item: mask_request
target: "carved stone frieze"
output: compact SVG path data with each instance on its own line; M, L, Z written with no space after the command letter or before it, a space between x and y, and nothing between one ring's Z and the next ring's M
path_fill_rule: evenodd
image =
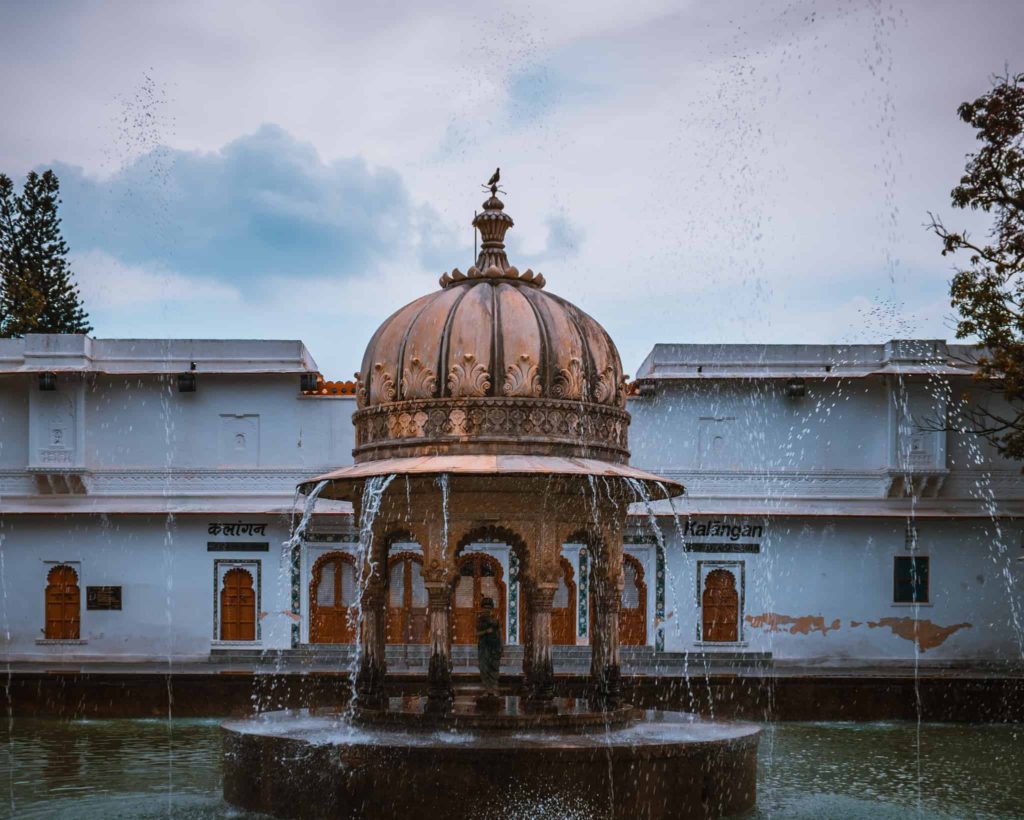
M424 365L419 357L413 356L410 361L409 366L404 369L402 385L402 394L405 399L422 399L431 397L436 393L437 379L434 371Z
M587 391L586 376L582 362L578 357L572 357L566 367L560 368L554 380L552 391L553 396L560 399L575 400L583 399Z
M356 385L356 398L357 408L364 408L367 404L367 392L365 383L360 372L354 373Z
M377 362L373 368L373 373L371 379L371 392L375 401L393 402L397 397L393 375L387 371L383 363Z
M399 402L360 410L353 416L356 432L355 458L362 460L420 454L432 446L443 445L448 453L457 453L460 439L473 438L473 452L485 452L480 445L490 442L500 445L503 453L538 453L538 444L549 446L549 454L599 458L621 463L628 457L627 436L629 417L624 411L607 405L591 405L583 412L578 402L507 397L477 397Z
M454 363L449 371L447 384L451 396L457 398L469 398L485 396L491 387L490 376L485 366L476 360L475 354L465 353L459 362Z
M505 378L503 385L503 392L505 396L514 397L539 397L542 391L538 365L532 362L530 355L524 353L519 356L516 362L507 366Z
M594 401L603 404L610 404L615 403L617 396L618 385L616 384L614 368L610 364L599 375L593 393Z

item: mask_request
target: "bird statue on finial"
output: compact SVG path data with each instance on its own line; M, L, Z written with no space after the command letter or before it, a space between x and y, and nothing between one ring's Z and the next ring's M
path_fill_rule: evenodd
M500 167L498 167L487 182L483 187L490 190L492 195L496 195L499 189L498 184L500 180Z

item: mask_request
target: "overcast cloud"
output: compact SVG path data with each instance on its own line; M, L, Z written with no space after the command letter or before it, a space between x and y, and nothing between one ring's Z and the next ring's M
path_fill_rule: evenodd
M923 226L928 209L941 212L950 223L984 229L984 219L951 211L947 199L974 139L955 117L957 103L983 93L995 71L1024 69L1024 5L1019 2L639 2L499 3L8 3L0 5L0 111L0 170L18 178L31 168L54 166L63 183L65 230L97 336L302 337L328 377L349 377L373 328L388 312L435 286L441 272L472 263L471 215L483 199L478 185L500 164L515 228L509 236L513 263L542 270L552 290L582 305L610 330L631 373L655 341L878 342L895 335L950 336L949 264Z

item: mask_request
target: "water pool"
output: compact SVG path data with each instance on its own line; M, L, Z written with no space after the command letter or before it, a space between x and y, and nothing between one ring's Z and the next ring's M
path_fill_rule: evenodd
M890 723L788 723L767 725L760 744L758 808L752 818L1020 818L1024 813L1024 726ZM0 730L0 816L27 818L73 817L78 818L242 818L248 816L221 801L219 720L94 720L67 722L17 718ZM508 807L507 817L578 817L572 806L532 802L525 794Z

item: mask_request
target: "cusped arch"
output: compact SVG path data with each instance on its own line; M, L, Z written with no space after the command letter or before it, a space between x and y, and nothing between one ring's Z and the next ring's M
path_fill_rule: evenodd
M412 542L418 545L421 552L425 554L424 545L424 539L418 536L411 527L402 525L388 528L382 532L374 534L371 548L366 555L366 563L363 568L363 572L368 583L374 581L383 582L384 573L387 568L391 551L395 544L405 542Z
M597 532L590 528L582 527L571 532L565 539L565 543L579 543L584 545L590 560L590 573L593 580L600 580L606 578L616 586L621 586L623 552L621 548L616 550L610 548L610 539L606 534Z
M51 640L77 640L80 636L80 608L81 604L79 578L76 568L66 564L54 566L48 573L45 594L45 613L44 638Z
M343 550L333 550L318 557L312 568L309 586L309 639L311 643L345 644L354 642L356 635L355 623L352 615L358 602L358 564L354 555ZM329 564L331 568L330 583L323 577ZM350 583L346 585L346 574L351 570Z
M504 637L508 595L508 589L500 561L492 555L482 552L470 551L458 557L456 571L449 583L452 616L453 642L463 644L471 644L477 641L476 626L480 617L487 611L483 606L483 600L490 599L493 603L493 614L500 624Z
M388 555L385 594L387 602L386 642L393 644L421 644L426 642L428 622L428 598L424 580L423 565L424 557L421 553L404 549Z
M647 586L643 564L637 557L627 554L623 555L624 582L619 613L620 645L644 645L647 640Z
M508 526L496 524L485 524L467 530L453 542L449 544L446 564L453 569L456 567L459 556L469 545L481 541L497 541L505 543L514 551L519 562L521 575L530 562L529 550L526 539L515 530Z

